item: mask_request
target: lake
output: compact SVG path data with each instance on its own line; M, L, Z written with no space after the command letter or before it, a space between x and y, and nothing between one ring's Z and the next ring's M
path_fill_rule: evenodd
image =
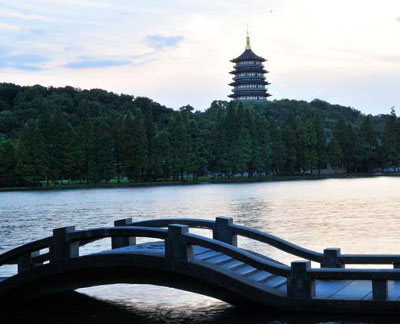
M310 181L295 181L237 184L207 184L188 186L168 186L148 188L97 189L77 190L0 192L0 253L36 239L51 235L53 228L74 225L79 229L112 225L114 220L131 217L135 220L184 217L210 219L220 215L233 217L236 223L267 232L307 248L320 251L328 247L341 247L343 253L400 253L400 177L375 177L355 179L333 179ZM211 298L167 288L138 285L112 285L80 289L80 293L65 297L68 304L77 310L73 314L63 311L52 312L29 310L31 315L40 319L52 319L56 322L71 315L77 321L95 321L105 317L127 321L159 323L239 323L245 320L256 323L293 323L296 317L286 314L248 314L243 310ZM293 261L292 257L268 246L248 240L239 240L239 246L251 248L288 264ZM302 315L304 320L315 322L350 321L370 323L376 321L371 317L366 319L358 318L341 319L334 315ZM102 240L89 245L82 250L86 253L110 246L110 240ZM0 276L11 275L15 270L15 266L7 266L0 269ZM17 314L10 311L9 317Z

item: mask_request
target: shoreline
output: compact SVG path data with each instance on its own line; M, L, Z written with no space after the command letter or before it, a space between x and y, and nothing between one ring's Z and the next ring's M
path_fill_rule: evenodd
M376 174L355 174L350 174L313 175L307 175L279 176L256 178L242 178L220 179L195 180L181 181L171 181L149 182L132 183L88 184L69 184L32 187L0 187L0 192L23 191L41 191L62 190L85 189L95 189L118 188L142 188L147 187L170 186L192 185L213 184L238 184L249 183L272 182L295 181L301 181L308 180L306 181L333 179L348 179L363 178L382 177L380 176L389 177L399 177L400 174L393 174L395 173L387 174L382 173Z

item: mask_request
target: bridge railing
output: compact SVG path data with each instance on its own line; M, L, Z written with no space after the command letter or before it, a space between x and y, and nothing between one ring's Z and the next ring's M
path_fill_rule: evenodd
M243 236L272 246L293 255L317 262L322 263L324 259L324 255L321 253L306 249L272 235L256 230L247 227L234 224L232 218L228 217L218 216L215 221L198 219L184 219L180 218L166 219L159 219L133 222L128 225L131 226L141 226L164 227L173 224L187 225L191 228L196 228L209 229L213 231L213 238L237 247L237 236Z
M55 262L69 259L79 257L79 248L84 244L89 241L91 242L105 238L112 238L112 249L135 245L137 237L144 237L165 240L165 255L168 261L173 265L178 261L183 261L187 262L192 261L192 251L194 245L212 249L217 252L221 252L258 269L266 271L281 276L288 277L290 273L290 267L266 260L247 251L230 244L195 234L189 233L189 225L174 224L168 225L168 229L139 226L126 226L132 222L128 219L115 222L116 227L106 227L81 230L75 230L74 226L59 228L53 230L53 236L27 244L7 252L0 256L0 265L11 263L18 263L18 272L25 271L43 265L44 261ZM39 251L48 248L50 252L40 255Z
M320 263L321 268L344 268L346 264L381 264L392 265L395 269L400 268L400 254L341 254L340 248L330 248L324 249L323 253L307 249L270 234L239 225L233 223L233 219L229 217L223 217L219 216L215 221L198 219L184 219L180 218L148 220L144 221L132 222L128 226L139 226L166 227L171 224L177 224L186 225L192 228L196 228L209 229L213 231L213 238L232 245L237 246L237 236L241 236L267 244L287 253L300 257L304 259Z
M372 293L371 300L381 301L389 300L388 285L388 281L393 280L400 281L400 269L351 269L329 268L321 269L311 268L311 264L310 261L296 261L291 263L291 272L288 277L287 288L287 295L291 298L300 299L315 298L315 294L316 280L365 280L371 282Z
M41 265L47 261L54 262L79 256L79 248L87 243L110 237L112 240L112 248L116 248L134 244L135 237L142 237L164 239L167 237L167 230L163 229L147 227L131 227L123 226L98 228L83 230L75 230L74 226L53 229L53 236L47 237L21 246L6 252L0 256L0 266L7 264L18 264L18 272L25 271ZM40 250L48 249L48 252L40 254Z
M321 257L312 251L306 250L270 235L233 224L232 218L220 217L214 222L198 220L184 220L185 224L174 224L169 220L146 221L145 226L140 226L129 219L116 221L114 227L106 227L83 230L75 230L74 226L54 229L53 236L29 243L0 255L0 265L12 263L17 260L19 273L42 265L44 261L56 262L73 258L79 257L79 247L87 243L106 238L111 238L112 249L135 245L137 236L165 240L165 258L174 267L181 262L199 262L193 259L193 246L200 246L225 254L257 269L287 278L287 294L289 298L315 298L315 280L370 280L372 287L372 299L377 300L388 300L388 280L400 280L400 269L343 269L337 266L336 268L312 269L310 261L298 261L292 262L290 267L267 260L243 249L237 248L237 235L245 236L274 246L303 257ZM329 262L337 265L347 258L352 262L387 262L397 261L397 256L391 255L341 255L339 249L326 249L324 256L324 262L327 254L330 258ZM189 226L212 229L214 239L194 234L189 232ZM40 251L47 248L49 252L39 255ZM151 224L169 229L153 228Z

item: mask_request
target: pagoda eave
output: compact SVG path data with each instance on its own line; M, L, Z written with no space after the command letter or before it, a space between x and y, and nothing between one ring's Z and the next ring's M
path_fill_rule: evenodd
M268 73L270 72L264 69L260 69L250 68L252 69L248 68L250 69L238 69L228 72L231 74L248 73L252 72L259 73Z
M229 85L231 86L235 86L240 85L247 84L251 83L249 84L265 85L265 86L270 84L269 82L262 80L247 80L242 82L238 81L231 82Z
M236 98L246 96L250 96L250 94L239 94L241 95L235 94L231 94L227 96L231 98ZM273 96L271 94L267 93L265 94L251 94L251 95L264 98L269 98L267 97ZM257 100L256 98L255 100Z

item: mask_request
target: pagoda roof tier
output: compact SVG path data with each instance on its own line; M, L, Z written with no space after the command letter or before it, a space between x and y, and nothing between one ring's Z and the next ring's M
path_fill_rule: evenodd
M257 93L239 93L241 94L236 93L235 94L231 94L227 96L231 98L236 98L246 96L255 96L262 97L266 98L272 96L268 93L261 94Z
M256 84L269 85L270 83L261 78L257 78L253 79L247 79L235 80L228 85L233 86L245 84Z
M234 76L233 79L235 81L248 80L252 81L256 79L257 80L265 80L265 76L263 75L258 75L254 76L246 75L242 76L236 75L238 76Z
M238 89L238 90L231 94L231 96L247 96L251 95L260 96L269 96L266 89L262 89L258 90L254 89Z
M231 62L235 63L237 62L249 60L253 60L257 61L264 62L267 60L257 55L250 49L246 49L240 56L231 60Z
M245 70L254 70L259 71L264 70L264 66L262 65L235 65L234 68L236 70L244 71Z
M228 73L235 74L249 72L266 73L268 73L268 71L263 68L257 68L251 67L253 68L247 67L245 68L239 68L234 70Z
M254 88L246 88L236 89L232 89L232 92L236 94L237 93L245 92L252 93L264 93L268 90L264 87L265 88L256 88L252 87Z

